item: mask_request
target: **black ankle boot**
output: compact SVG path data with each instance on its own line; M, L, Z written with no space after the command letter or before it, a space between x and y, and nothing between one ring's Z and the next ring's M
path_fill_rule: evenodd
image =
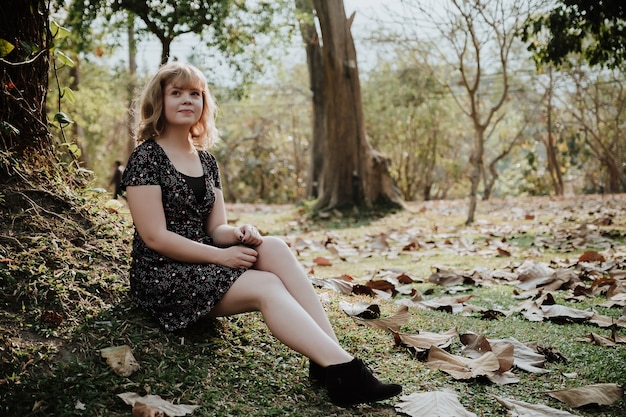
M400 394L402 390L401 386L397 384L389 384L381 382L375 377L367 366L360 360L355 358L350 362L330 366L326 368L326 387L331 400L336 405L345 407L363 403L369 403L384 400Z
M313 386L324 387L325 385L326 373L326 369L310 359L309 364L309 379Z

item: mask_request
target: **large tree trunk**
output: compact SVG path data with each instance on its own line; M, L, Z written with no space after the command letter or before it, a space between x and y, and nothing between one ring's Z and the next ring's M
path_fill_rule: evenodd
M313 108L312 121L312 137L310 149L311 159L309 170L306 195L310 198L317 198L324 160L325 142L325 94L324 87L325 83L322 53L319 38L314 21L312 0L297 0L296 5L299 15L299 25L306 51L310 88L312 95Z
M45 108L48 82L49 57L48 52L50 35L48 31L48 13L47 4L42 0L4 1L0 15L0 39L7 41L15 47L10 53L0 57L0 151L11 153L18 159L35 155L39 158L52 157L52 141L47 124ZM0 174L0 184L7 184L9 175ZM7 166L1 167L2 171L9 170Z
M547 135L544 141L547 154L547 166L553 185L555 194L558 196L563 196L564 192L563 181L557 156L557 148L554 140L552 115L553 111L552 99L553 93L553 85L554 85L552 68L550 66L549 73L549 84L547 98Z
M319 210L329 209L335 207L370 206L377 203L390 203L401 206L400 193L389 174L389 160L372 148L366 138L364 126L361 95L355 47L350 28L354 15L350 19L346 19L343 0L313 0L320 26L322 42L322 58L324 67L325 87L326 152L323 170L319 186L320 196L315 208Z

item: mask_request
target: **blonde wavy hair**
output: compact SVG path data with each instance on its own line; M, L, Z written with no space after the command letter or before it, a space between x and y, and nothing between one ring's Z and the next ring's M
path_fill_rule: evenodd
M203 109L199 121L190 128L190 135L195 147L199 149L207 149L219 140L219 135L215 122L217 108L215 100L210 91L204 74L197 68L190 64L178 62L173 62L162 65L145 87L141 96L139 106L140 118L135 139L137 145L149 139L154 139L162 134L166 122L163 109L165 87L171 83L176 83L185 88L197 88L202 91L203 103Z

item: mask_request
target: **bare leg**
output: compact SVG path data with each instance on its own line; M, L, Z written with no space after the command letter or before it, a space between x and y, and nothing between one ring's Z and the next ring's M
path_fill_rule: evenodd
M333 340L338 341L333 329L314 289L304 270L293 254L290 248L281 239L269 236L264 238L264 243L256 248L259 254L258 259L254 267L258 270L271 272L279 278L292 296L309 314L315 321Z
M280 279L272 273L256 270L249 270L240 276L212 311L211 317L228 316L251 311L260 311L266 324L274 336L289 347L302 354L324 367L351 361L353 357L347 352L330 336L322 329L316 321L291 294ZM310 304L314 304L310 301L306 300Z

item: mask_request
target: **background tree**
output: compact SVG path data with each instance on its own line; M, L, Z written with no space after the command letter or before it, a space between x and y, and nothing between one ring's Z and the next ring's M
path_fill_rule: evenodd
M610 73L597 76L590 74L586 71L578 70L570 73L575 86L575 90L568 101L567 111L570 116L570 122L577 126L582 135L587 148L596 158L594 164L597 170L599 187L597 191L612 193L618 193L626 191L626 146L624 138L626 134L626 127L624 123L626 116L626 82L623 78L621 71L616 70Z
M491 133L504 116L502 109L508 96L510 84L510 53L516 39L514 35L528 14L529 2L522 0L507 1L497 0L487 2L453 0L445 5L441 12L418 5L407 15L414 16L426 16L433 25L433 29L439 32L437 39L431 40L428 45L449 68L454 68L455 72L446 79L441 80L461 110L465 113L473 131L473 143L469 161L470 169L468 173L470 182L469 203L467 223L471 224L474 220L480 183L487 173L485 159L486 145Z
M310 122L311 118L310 102L311 98L307 87L307 69L304 65L278 71L274 85L252 85L244 97L222 101L220 105L220 129L222 133L221 141L212 149L220 164L225 199L229 202L259 202L285 204L296 202L305 198L311 136ZM218 89L217 94L222 94Z
M552 63L559 67L568 61L572 56L582 56L591 66L601 66L605 65L612 69L622 66L626 59L626 3L622 0L557 0L556 5L546 13L536 14L529 18L522 32L522 39L528 43L528 49L533 52L538 63Z
M296 17L298 22L303 43L305 47L311 95L313 108L312 117L312 140L310 149L310 163L307 182L307 197L312 198L317 198L319 185L324 162L325 112L324 108L326 104L324 87L325 83L325 74L323 67L322 51L318 32L315 23L314 8L312 0L296 0Z
M251 76L260 70L264 61L270 59L263 51L255 54L256 48L264 43L259 43L261 36L270 36L272 41L279 42L286 36L285 26L277 25L276 20L286 12L284 0L272 1L264 0L252 2L229 0L170 0L159 2L147 2L143 0L96 0L88 2L74 0L70 7L70 13L81 18L73 27L84 37L88 37L90 26L100 18L125 25L126 13L130 13L144 24L136 29L139 35L148 33L156 37L161 45L161 65L172 58L171 46L174 39L186 34L197 34L201 42L215 53L214 66L221 58L226 59L229 66L239 72L241 83L245 84Z
M382 62L368 75L368 79L363 83L363 96L366 130L373 146L388 155L392 161L391 172L402 194L405 201L424 200L445 198L449 189L456 183L455 174L461 171L459 154L455 153L454 139L456 135L452 121L461 116L451 99L432 74L432 70L420 56L411 51L401 50L387 62Z
M52 157L52 142L48 127L46 112L46 97L48 82L49 54L51 35L48 24L49 3L42 0L26 0L20 1L4 2L0 17L0 149L3 153L3 174L0 181L0 185L5 185L11 179L18 179L11 176L11 165L7 161L7 156L12 157L30 159L40 158L44 160Z
M396 205L401 204L400 194L389 173L389 160L370 146L365 134L360 85L356 53L350 28L355 15L346 20L343 0L327 1L314 0L315 13L319 22L320 32L318 37L321 43L322 61L324 68L325 129L324 164L319 183L320 196L315 207L320 210L336 207L349 207L370 206L380 203Z

